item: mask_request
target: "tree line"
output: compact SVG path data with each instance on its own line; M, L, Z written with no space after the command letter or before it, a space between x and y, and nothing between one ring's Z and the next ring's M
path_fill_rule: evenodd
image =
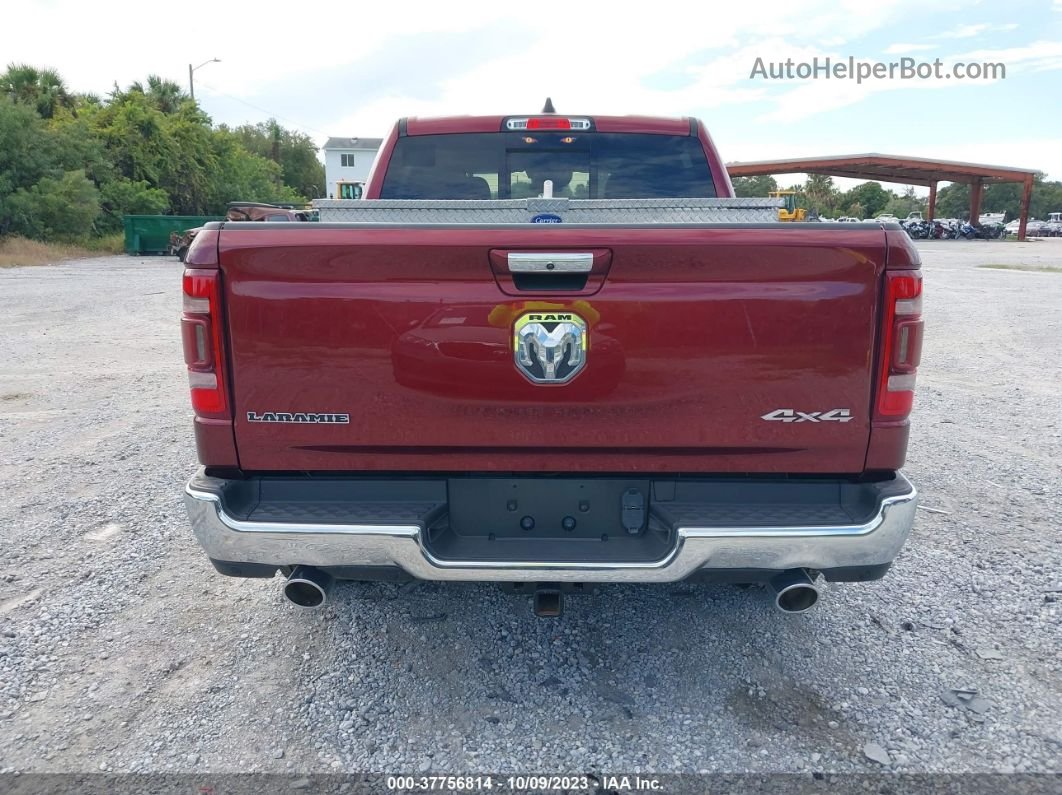
M274 121L234 128L216 125L176 83L153 75L122 90L116 85L106 97L70 91L57 71L12 63L0 77L0 235L15 234L46 241L73 241L120 232L124 214L224 215L227 203L238 200L277 203L303 203L322 194L325 176L314 144L308 136L282 127Z
M865 182L845 191L838 190L830 176L810 174L804 183L787 188L797 191L797 204L822 217L837 218L843 216L870 219L882 214L890 214L902 219L914 211L927 212L927 198L916 195L911 186L899 194L885 188L878 182ZM982 213L1006 212L1006 221L1019 217L1022 188L1021 183L993 183L983 189L981 208ZM1062 211L1062 181L1045 181L1043 173L1035 177L1028 217L1043 219L1051 212ZM939 218L968 218L970 203L970 186L963 183L950 183L938 189L935 214ZM779 190L776 179L770 176L734 177L735 191L739 197L766 197L770 191Z

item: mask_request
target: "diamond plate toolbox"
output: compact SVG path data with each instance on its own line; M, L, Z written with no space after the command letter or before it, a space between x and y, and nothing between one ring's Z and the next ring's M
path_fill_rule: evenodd
M777 222L782 199L764 198L661 199L597 199L587 200L560 198L541 199L509 200L346 200L320 199L313 202L322 222L410 225L443 225L464 224L487 225L526 224L541 215L557 216L565 224L611 225L681 225L763 223Z

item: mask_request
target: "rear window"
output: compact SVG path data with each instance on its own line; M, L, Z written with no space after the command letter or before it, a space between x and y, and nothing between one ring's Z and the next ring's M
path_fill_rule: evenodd
M536 132L470 133L400 137L390 158L381 194L383 199L499 199L541 197L545 180L553 180L553 196L575 198L712 198L717 196L709 167L699 140L689 136L617 133Z

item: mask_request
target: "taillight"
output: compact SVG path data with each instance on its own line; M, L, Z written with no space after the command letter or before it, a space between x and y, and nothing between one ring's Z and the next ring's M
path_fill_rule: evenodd
M877 399L876 418L886 420L902 420L910 414L913 404L916 371L920 361L923 332L922 309L922 276L920 270L906 271L888 271L885 275L885 305L883 314L881 371Z
M590 119L586 118L551 116L543 116L539 117L531 117L509 118L506 122L506 130L576 130L589 131L592 126Z
M527 120L526 130L538 130L561 129L567 130L571 129L571 122L566 118L545 117L543 118L532 118Z
M188 373L192 406L196 414L201 416L228 417L223 352L220 333L219 270L186 269L183 278L183 294L182 339Z

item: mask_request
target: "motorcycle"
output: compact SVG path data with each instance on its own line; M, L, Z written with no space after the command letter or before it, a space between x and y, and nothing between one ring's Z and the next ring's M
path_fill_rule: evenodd
M924 222L916 220L902 222L902 225L910 238L915 239L925 239L927 236L926 224Z
M987 224L980 226L976 226L967 221L934 221L912 219L900 223L910 238L918 240L929 239L937 240L964 239L970 240L979 239L989 240L1005 238L1008 233L1002 224Z
M964 238L969 240L978 239L988 240L997 239L1005 235L1004 227L1000 224L989 224L981 226L974 226L970 222L966 221L961 224L959 230L959 234Z
M941 222L941 239L947 240L956 239L958 236L958 227L957 223L953 221L950 221L946 223Z
M942 239L944 226L936 221L918 220L911 220L903 224L905 230L912 239Z

